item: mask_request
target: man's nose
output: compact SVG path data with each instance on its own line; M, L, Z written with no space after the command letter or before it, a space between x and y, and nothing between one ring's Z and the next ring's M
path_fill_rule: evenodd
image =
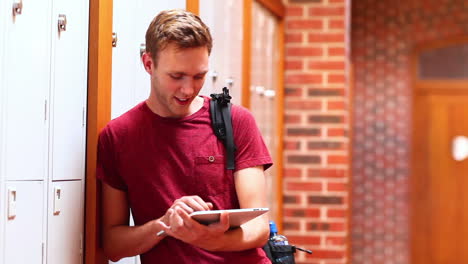
M181 91L183 95L192 96L195 90L195 83L193 79L191 78L187 78L184 82L181 88Z

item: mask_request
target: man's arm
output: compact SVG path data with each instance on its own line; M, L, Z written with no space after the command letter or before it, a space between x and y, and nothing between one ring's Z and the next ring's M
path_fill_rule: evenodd
M227 214L221 214L221 222L207 226L200 224L190 218L189 214L182 210L175 208L169 217L169 226L164 227L167 234L183 241L208 250L215 251L240 251L263 246L267 241L269 232L268 217L267 213L250 221L244 224L239 228L227 231L229 227ZM251 208L266 207L266 189L265 176L263 170L263 166L243 169L238 171L234 174L236 189L239 202L241 208Z
M163 238L156 235L162 229L159 220L154 220L140 226L129 226L129 208L126 193L107 184L103 182L102 197L103 221L103 239L104 249L109 259L115 262L124 257L134 256L146 252L159 242Z

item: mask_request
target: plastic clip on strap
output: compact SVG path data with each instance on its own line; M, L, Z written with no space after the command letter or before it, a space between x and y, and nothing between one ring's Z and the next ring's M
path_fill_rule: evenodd
M210 95L212 99L210 102L210 111L212 118L212 126L217 137L222 140L226 148L226 166L228 170L235 170L235 158L234 153L236 149L234 142L232 125L231 116L231 103L230 105L231 96L229 95L229 91L225 86L223 89L223 93L219 94L212 94Z

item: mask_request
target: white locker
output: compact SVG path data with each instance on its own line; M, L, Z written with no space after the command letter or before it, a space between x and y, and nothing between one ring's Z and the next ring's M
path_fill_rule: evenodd
M213 38L213 48L210 56L209 65L210 71L206 77L205 84L200 93L207 96L212 93L218 93L222 92L222 88L226 86L230 89L230 94L232 97L232 102L236 104L240 104L242 100L242 73L243 19L243 1L231 0L220 1L216 0L200 0L200 17L209 28Z
M12 12L13 5L21 1L8 1L10 6L3 10L0 17L7 17L4 54L5 66L4 83L6 91L4 91L4 120L3 124L5 132L4 153L6 179L11 180L41 180L45 178L47 155L47 127L48 95L50 79L50 6L50 1L46 0L40 1L33 1L23 0L21 9L16 9L18 13L13 17Z
M49 194L47 244L47 264L82 264L83 242L83 224L84 215L83 211L84 203L83 194L84 196L83 185L81 179L76 181L60 181L52 182L48 189Z
M134 106L138 103L148 98L150 91L150 79L148 74L144 69L143 65L140 58L140 49L145 43L145 36L146 30L153 18L162 10L179 8L184 10L186 6L186 0L161 1L145 0L130 1L118 0L113 1L113 30L117 35L117 45L113 48L112 67L112 108L111 112L112 118L118 117Z
M50 140L52 175L52 180L62 180L83 179L85 163L85 138L86 104L88 41L88 2L73 0L56 0L53 5L52 24L52 43L51 94L51 128ZM63 24L61 28L58 23Z
M84 187L86 117L88 24L89 1L77 0L0 0L0 263L16 264L31 263L82 263L81 251L84 215ZM52 179L77 180L60 182L66 196L58 203L63 209L62 214L48 216L48 198L53 200L56 183ZM62 23L59 28L59 16Z
M4 92L5 92L4 73L5 66L4 65L4 52L5 42L4 44L5 36L5 30L6 16L0 15L0 197L2 197L0 200L0 234L3 234L4 234L4 224L5 214L4 216L5 208L4 210L5 203L3 202L4 192L4 185L2 180L4 177L3 146L3 132L4 128L3 124L4 116L4 104L3 102L5 97ZM4 256L4 238L0 235L0 256ZM7 5L7 1L0 1L0 10L5 10ZM3 263L3 257L0 257L0 263Z
M44 185L43 181L11 181L6 183L6 189L7 199L4 200L6 204L6 214L4 240L5 240L5 250L2 263L9 264L21 264L26 263L30 264L43 263L44 245L43 235L44 203Z

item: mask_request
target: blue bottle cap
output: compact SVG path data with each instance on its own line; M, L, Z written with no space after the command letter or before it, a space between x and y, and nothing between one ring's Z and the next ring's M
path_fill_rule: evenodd
M277 233L278 231L277 227L274 221L270 221L269 224L271 234L272 233Z

